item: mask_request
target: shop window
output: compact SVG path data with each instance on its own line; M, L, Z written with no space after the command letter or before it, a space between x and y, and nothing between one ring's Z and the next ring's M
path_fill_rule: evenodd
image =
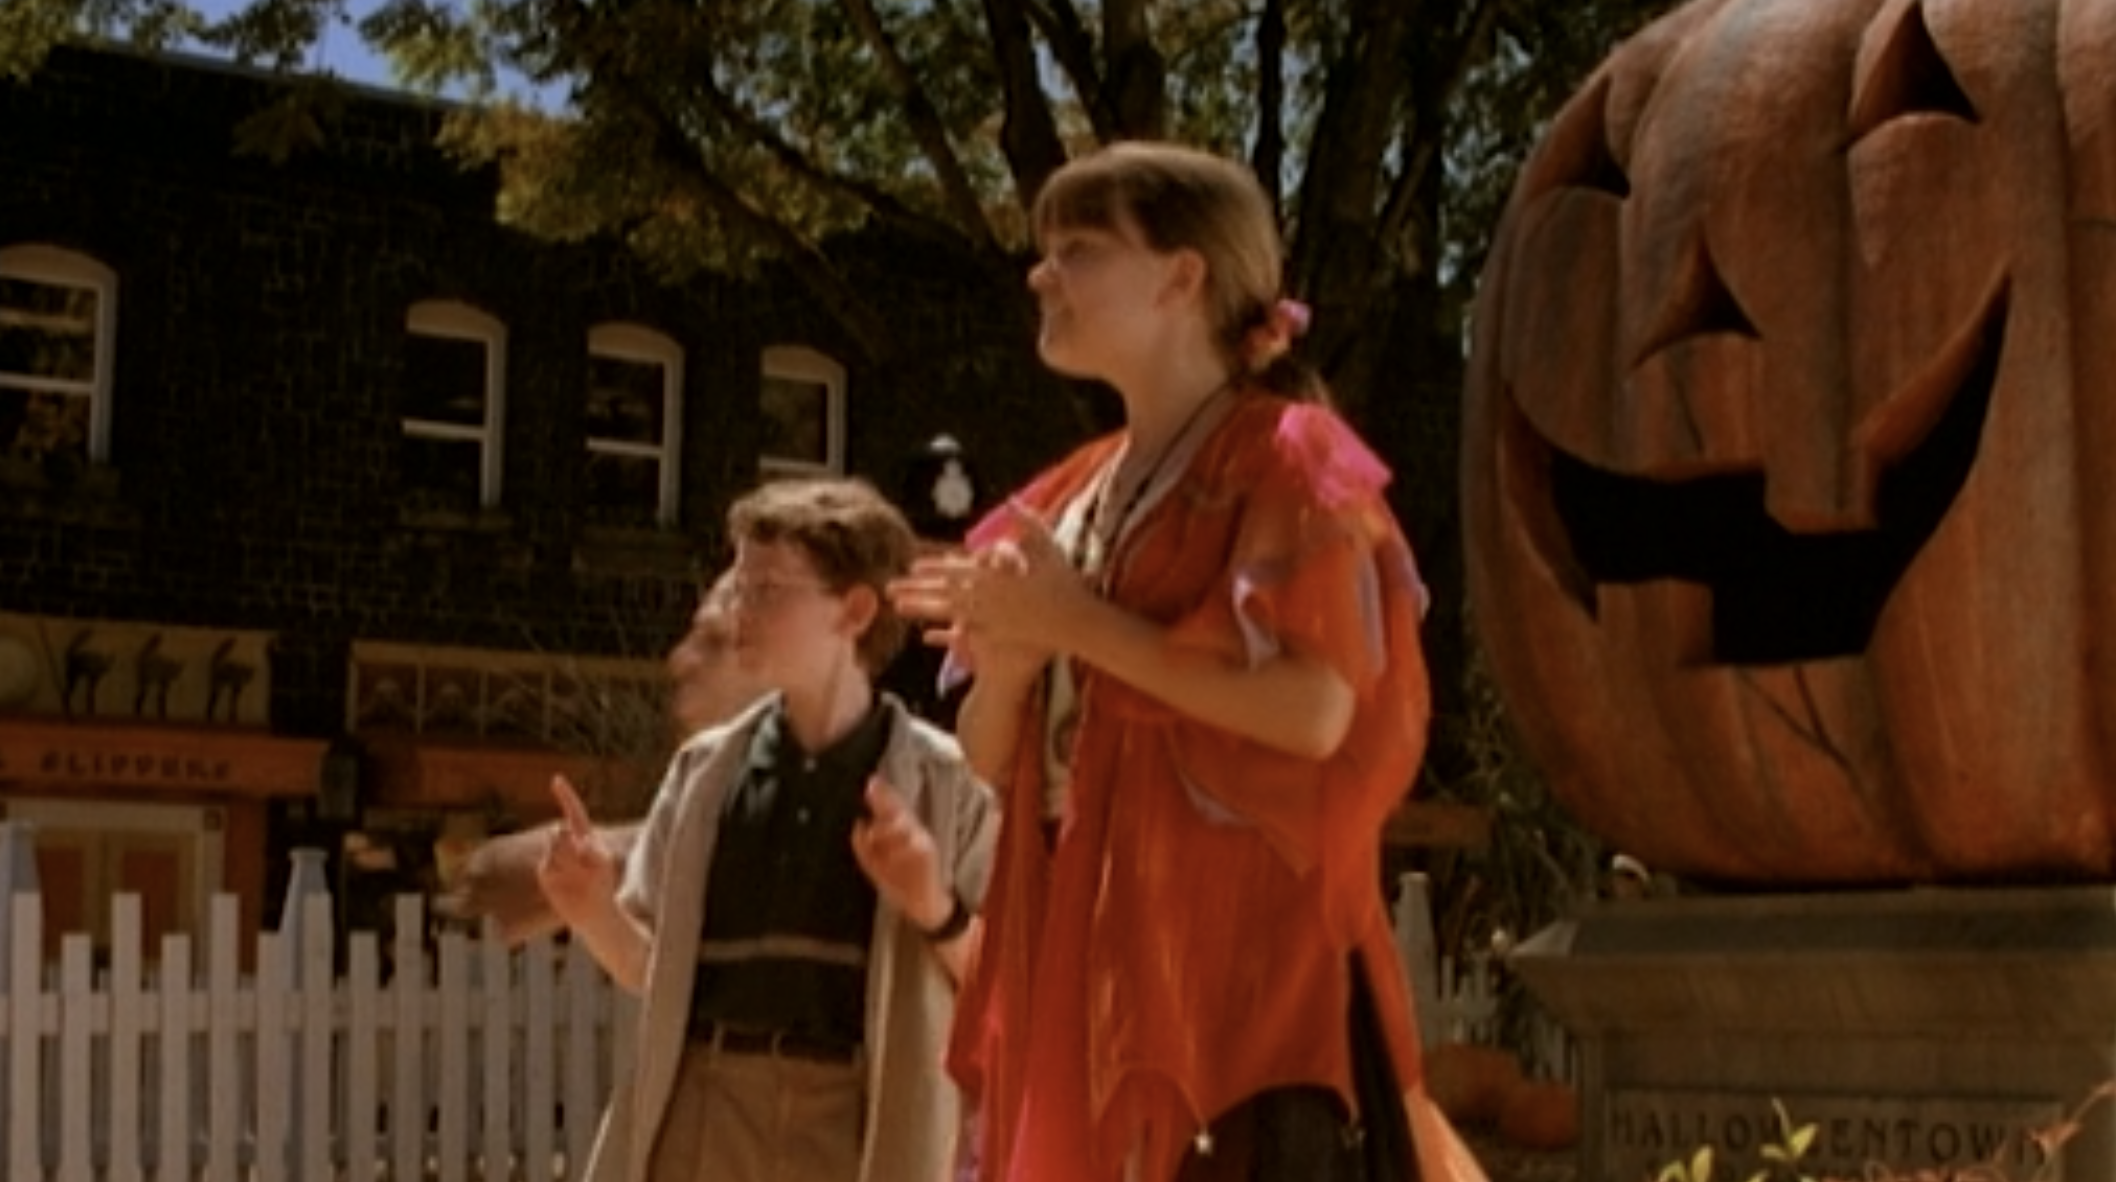
M406 509L418 512L438 511L471 514L500 504L502 463L500 435L504 409L505 328L499 321L467 305L448 301L428 301L415 304L408 311L402 389L402 492Z
M679 458L683 351L672 341L659 333L628 324L599 325L589 333L589 378L584 419L586 477L584 483L588 520L600 525L670 525L677 519L680 485Z
M360 735L406 734L436 739L535 745L588 756L628 758L659 755L667 737L665 673L658 660L523 653L359 641L354 644L345 729Z
M117 284L113 271L87 256L40 244L0 247L0 458L35 465L49 472L54 466L79 468L108 462Z
M845 461L846 376L843 366L823 353L802 346L777 346L764 350L760 396L761 445L760 470L767 476L842 474Z

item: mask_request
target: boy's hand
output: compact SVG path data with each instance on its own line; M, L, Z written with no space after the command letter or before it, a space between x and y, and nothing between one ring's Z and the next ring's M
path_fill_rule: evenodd
M492 919L502 940L511 946L561 931L567 926L554 910L539 881L539 870L552 842L555 823L488 838L469 854L449 892L437 903L445 915L472 922ZM615 859L620 879L625 860L639 839L642 826L634 822L597 826L597 843Z
M937 929L949 918L954 906L954 895L941 876L934 839L897 793L877 776L869 779L866 795L871 817L856 824L851 840L855 858L882 897L922 931Z
M438 904L446 915L471 921L493 920L503 941L512 946L540 936L553 934L564 926L541 889L538 871L552 841L549 826L497 836L482 842L465 860L450 891Z
M569 781L562 776L553 776L552 791L563 817L553 831L537 872L538 883L556 914L571 927L595 919L613 903L618 883L617 862L594 829L586 809Z

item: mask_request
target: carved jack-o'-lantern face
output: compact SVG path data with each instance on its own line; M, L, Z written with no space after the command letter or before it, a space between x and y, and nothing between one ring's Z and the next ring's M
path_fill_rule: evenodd
M1698 0L1622 46L1565 109L1521 177L1484 278L1468 399L1463 473L1473 611L1516 720L1563 802L1590 829L1661 868L1732 881L1787 884L2106 877L2116 870L2116 692L2096 693L2115 642L2116 486L2116 4L2061 0Z

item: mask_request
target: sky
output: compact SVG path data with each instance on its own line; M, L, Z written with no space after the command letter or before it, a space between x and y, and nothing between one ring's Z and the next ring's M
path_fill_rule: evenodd
M345 0L346 21L329 28L308 64L313 68L327 69L346 80L388 89L401 89L392 75L388 62L370 50L359 38L355 24L380 6L378 0ZM223 19L244 6L244 0L193 0L196 8L209 20ZM204 47L190 46L192 52L212 52Z
M387 60L364 44L357 30L358 23L382 5L382 0L343 0L343 19L329 26L305 64L308 69L329 71L345 81L388 90L403 90ZM501 90L518 96L529 95L534 105L551 111L563 107L566 99L562 90L532 88L519 79L501 76ZM189 0L209 20L220 20L244 7L249 0ZM225 56L207 46L187 45L185 51L208 56Z

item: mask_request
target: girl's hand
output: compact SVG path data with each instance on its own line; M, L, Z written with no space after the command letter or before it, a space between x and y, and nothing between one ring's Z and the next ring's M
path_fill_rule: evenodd
M851 841L856 860L883 899L922 931L937 929L949 918L954 906L954 892L943 879L933 838L899 794L877 776L869 779L865 795L871 815L855 825Z
M1019 638L1004 638L976 621L979 597L994 579L1026 575L1029 566L1022 550L1012 542L1002 542L977 554L956 553L917 559L906 576L892 582L888 589L894 608L907 617L933 624L921 633L926 644L949 648L957 662L979 679L1025 684L1039 674L1055 652L1051 646Z
M618 862L594 829L586 809L570 782L563 776L554 776L551 787L562 813L562 820L554 829L537 871L537 882L556 913L567 925L578 928L598 919L614 904L618 883Z
M889 582L886 589L893 608L906 619L930 625L921 632L925 642L936 647L951 647L956 643L958 624L963 614L980 559L966 552L956 551L916 558L906 574Z
M993 547L983 555L972 573L957 622L973 636L989 643L1027 649L1046 655L1069 651L1066 642L1079 609L1095 597L1038 513L1021 503L1010 501L1006 508L1018 528L1018 537Z

